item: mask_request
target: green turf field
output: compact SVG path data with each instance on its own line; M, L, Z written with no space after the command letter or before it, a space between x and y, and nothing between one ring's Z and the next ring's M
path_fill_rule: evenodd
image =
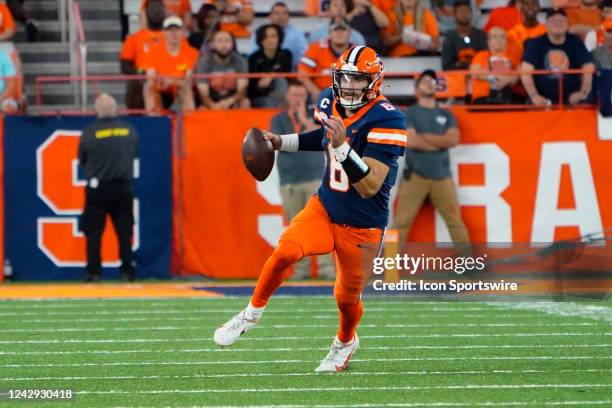
M612 303L561 305L558 314L554 304L546 312L533 308L518 308L513 305L366 299L366 312L359 331L362 346L346 373L317 375L312 371L326 354L337 326L337 314L332 297L285 297L273 299L260 324L229 349L220 349L212 342L212 330L244 306L247 298L183 299L15 301L0 302L0 389L70 388L76 392L75 400L65 403L10 402L3 396L0 406L40 407L280 406L395 406L418 407L474 406L591 407L612 406Z

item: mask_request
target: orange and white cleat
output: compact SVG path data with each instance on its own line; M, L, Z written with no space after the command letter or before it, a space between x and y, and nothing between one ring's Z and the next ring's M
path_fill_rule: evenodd
M334 339L330 351L315 370L316 373L325 372L336 372L343 371L348 366L350 359L359 347L359 340L356 334L354 339L347 344L340 342L337 336Z

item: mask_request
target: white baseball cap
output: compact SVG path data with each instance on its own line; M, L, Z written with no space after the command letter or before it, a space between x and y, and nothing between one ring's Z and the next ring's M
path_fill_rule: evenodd
M169 16L164 19L163 24L163 29L168 29L172 27L176 27L181 28L183 27L183 22L181 18L177 16Z

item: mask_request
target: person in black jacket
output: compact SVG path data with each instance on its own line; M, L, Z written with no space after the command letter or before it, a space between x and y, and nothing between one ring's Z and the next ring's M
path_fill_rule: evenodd
M135 271L132 264L133 206L133 189L134 161L137 156L138 135L129 124L116 118L116 102L113 97L107 94L101 94L95 102L98 119L84 130L81 137L78 150L79 163L83 167L87 181L84 211L82 215L80 229L85 233L87 244L86 282L99 281L101 278L101 258L100 254L101 240L107 216L109 213L118 238L121 263L120 270L122 280L134 281Z
M283 29L279 25L273 24L268 24L260 27L256 32L256 42L259 49L248 58L249 68L249 72L254 73L283 73L291 71L292 63L292 55L290 51L285 49L280 48L284 38ZM251 107L277 107L283 102L287 87L287 81L283 78L278 78L267 77L263 78L254 78L249 81L248 95L251 101Z

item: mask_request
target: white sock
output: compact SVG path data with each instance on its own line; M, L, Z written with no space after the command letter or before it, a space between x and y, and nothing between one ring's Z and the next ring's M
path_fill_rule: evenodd
M259 308L255 307L249 302L245 310L255 319L258 320L261 316L264 310L265 310L265 306Z
M355 338L351 339L349 342L345 343L340 341L340 340L337 335L334 340L336 343L341 345L346 346L350 345L354 342Z

